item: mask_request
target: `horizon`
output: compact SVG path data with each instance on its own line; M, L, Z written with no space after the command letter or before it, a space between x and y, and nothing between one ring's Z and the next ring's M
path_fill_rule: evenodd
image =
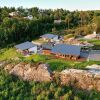
M76 10L80 11L83 10L81 11L94 10L100 10L100 5L99 7L100 1L96 0L94 2L94 0L90 2L91 1L83 1L79 0L75 1L71 0L70 1L62 0L63 1L57 0L53 0L55 1L48 0L48 2L45 1L47 0L40 0L42 1L36 0L30 0L30 2L27 0L21 0L17 1L19 0L14 0L15 2L10 1L12 0L9 0L5 1L0 1L1 5L0 3L0 7L6 7L4 6L8 7L12 7L19 8L17 7L29 8L36 7L40 9L53 9L51 10L59 9L63 9L71 11L76 11Z

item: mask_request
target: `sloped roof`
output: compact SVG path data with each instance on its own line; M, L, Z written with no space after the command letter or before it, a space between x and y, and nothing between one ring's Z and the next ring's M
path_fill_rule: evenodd
M52 39L58 35L50 34L45 34L39 37L45 38Z
M27 42L22 43L15 46L15 48L22 50L25 50L33 47L36 46L36 45L31 42L27 41Z
M42 46L43 49L51 50L53 48L54 44L55 43L46 43L42 44Z
M71 45L65 44L58 44L54 46L52 50L52 53L58 53L65 54L68 55L66 54L70 55L74 55L79 56L80 54L80 46Z

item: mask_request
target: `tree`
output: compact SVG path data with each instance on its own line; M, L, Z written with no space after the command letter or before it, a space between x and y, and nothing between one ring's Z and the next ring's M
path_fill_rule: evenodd
M67 24L69 30L70 27L70 23L72 19L70 14L69 13L66 17L65 21Z
M38 17L39 11L40 10L36 7L32 8L31 7L31 11L34 18L35 16Z
M88 12L82 11L81 10L79 16L81 20L80 23L81 21L81 27L87 23L88 23L88 20L89 16Z
M100 32L100 17L98 17L94 16L93 21L93 26L94 30L98 33Z

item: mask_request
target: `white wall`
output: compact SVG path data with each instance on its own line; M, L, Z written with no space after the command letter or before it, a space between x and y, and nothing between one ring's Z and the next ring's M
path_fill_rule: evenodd
M36 46L34 47L33 47L29 49L27 49L31 52L37 53L37 46Z
M53 38L54 41L58 40L58 36L57 36Z
M31 16L26 17L30 20L32 20L34 18Z

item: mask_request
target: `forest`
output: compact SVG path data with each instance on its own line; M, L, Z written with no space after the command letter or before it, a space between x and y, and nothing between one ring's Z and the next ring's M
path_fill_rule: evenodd
M52 9L40 9L36 7L31 8L29 9L25 9L22 7L16 8L16 10L13 6L12 8L2 7L4 8L0 8L0 45L1 45L0 47L11 46L15 45L14 44L29 40L30 41L33 39L38 38L39 36L48 32L51 32L55 34L61 34L59 35L69 34L71 33L77 35L84 35L93 33L93 31L96 31L98 34L100 31L100 10L90 11L70 11L62 9L50 10ZM18 12L18 15L13 17L10 17L8 14L12 12ZM23 18L29 15L32 15L33 17L33 19L32 20L26 19ZM55 20L61 20L61 23L59 24L55 24L54 21Z

